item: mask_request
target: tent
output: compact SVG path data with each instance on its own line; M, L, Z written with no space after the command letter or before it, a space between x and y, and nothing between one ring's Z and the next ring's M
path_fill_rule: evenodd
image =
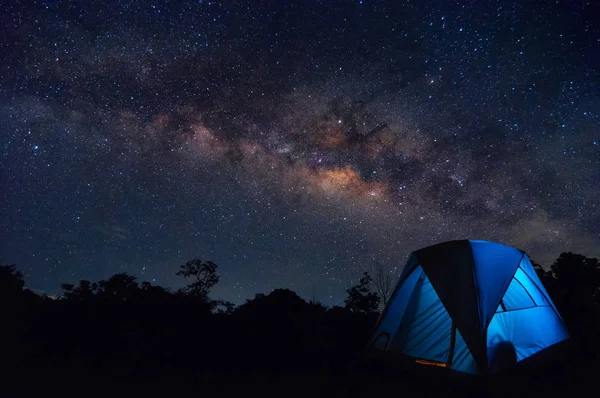
M562 319L535 271L526 253L517 249L496 243L478 240L456 240L427 247L411 253L397 285L376 326L370 345L373 349L398 352L420 363L439 366L470 374L486 374L494 372L498 361L512 354L514 364L552 345L569 338Z

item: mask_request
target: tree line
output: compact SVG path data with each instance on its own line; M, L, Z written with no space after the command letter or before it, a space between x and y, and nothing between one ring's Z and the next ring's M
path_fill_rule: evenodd
M92 366L107 372L124 371L159 372L220 370L230 372L280 371L286 369L341 368L351 362L364 350L381 310L390 297L397 280L396 273L378 263L364 272L357 284L348 288L344 305L329 308L317 302L305 300L289 289L276 289L266 294L259 293L237 306L227 301L211 299L210 292L220 280L217 264L194 258L179 267L177 274L187 281L186 286L175 291L146 281L140 282L132 274L118 273L105 280L94 281L82 280L74 284L62 284L62 295L55 298L39 295L26 288L23 276L14 265L0 265L0 339L4 351L0 361L28 365L32 363L62 363L77 369ZM600 353L600 264L598 259L572 253L562 253L547 270L534 263L536 271L562 315L571 336L582 347L581 354L594 360Z

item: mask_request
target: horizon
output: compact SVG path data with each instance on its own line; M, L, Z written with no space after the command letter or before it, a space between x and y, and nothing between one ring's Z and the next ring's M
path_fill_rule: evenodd
M237 301L233 300L232 304L238 306L243 304L249 300L253 300L259 294L267 295L276 290L285 289L290 290L296 294L302 299L308 303L317 303L329 308L339 306L343 307L344 303L341 299L336 302L331 301L326 303L318 297L316 290L313 288L309 298L306 292L298 292L285 286L276 286L264 291L257 291L251 296ZM63 288L59 287L55 292L50 292L33 288L27 286L27 281L25 281L25 288L40 296L46 296L52 299L58 299L62 297ZM399 280L401 274L406 264L396 269L384 267L382 271L392 276L392 288L395 288ZM155 281L151 282L153 286L160 286L171 292L175 292L185 286L186 282L184 278L180 278L180 284L173 286L164 286L159 284ZM551 264L539 264L528 255L532 263L540 265L545 271L549 272ZM374 275L374 268L364 270L372 276ZM356 284L358 280L351 280L348 289ZM136 281L141 284L143 282L150 282L136 277ZM211 299L222 300L222 297L212 295ZM76 285L80 280L68 282ZM218 291L219 283L212 289ZM89 282L98 282L96 279ZM553 262L559 259L557 257ZM437 242L436 244L441 243L445 242ZM568 252L565 251L560 254Z

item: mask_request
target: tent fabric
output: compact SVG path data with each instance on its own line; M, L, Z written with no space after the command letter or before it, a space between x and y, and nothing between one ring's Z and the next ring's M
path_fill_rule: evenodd
M469 241L462 240L444 243L420 250L416 252L418 260L434 287L456 326L464 337L479 366L486 367L485 334L478 324L479 314L473 271L473 258ZM462 289L456 289L455 286L462 286Z
M390 349L401 348L406 355L439 362L446 362L449 354L452 320L426 275L422 272L409 301L403 321L398 332L390 345Z
M402 271L400 278L400 281L403 281L419 264L418 259L415 253L411 253L407 262L405 266Z
M386 348L392 340L397 332L410 298L415 286L423 272L421 268L419 267L415 269L403 283L398 285L390 299L389 303L385 310L377 329L376 334L377 339L375 342L377 348Z
M509 341L514 345L516 352L518 361L522 360L549 346L566 339L568 335L561 322L550 306L541 306L527 309L508 311L501 313L497 313L492 320L488 328L488 350L493 350L496 345L502 342Z
M549 305L543 294L539 289L533 282L529 276L525 274L525 273L520 266L515 273L513 280L513 283L517 283L521 286L521 290L526 292L529 298L529 302L534 306Z
M564 328L564 323L561 316L542 283L534 269L532 264L526 255L521 262L520 267L529 277L533 284L535 284L543 295L546 300L553 309L556 315L561 321Z
M456 339L451 369L467 373L476 374L478 371L477 365L460 332L457 329L456 334Z
M516 249L501 244L477 240L470 240L475 267L475 272L479 303L479 311L481 323L480 327L484 328L489 324L504 293L509 285L516 270L524 254Z
M535 307L537 304L533 297L533 294L527 290L522 281L524 273L521 271L520 279L516 274L510 283L502 300L502 304L501 309L504 311ZM539 293L535 296L542 297ZM532 287L537 290L535 286ZM545 303L539 303L542 305Z
M513 347L518 361L528 357L549 346L568 338L562 319L525 253L517 249L496 243L476 240L463 240L443 243L425 248L412 253L390 300L378 322L371 344L376 349L398 351L421 362L441 363L454 370L469 373L487 373L493 367L492 360L502 347Z

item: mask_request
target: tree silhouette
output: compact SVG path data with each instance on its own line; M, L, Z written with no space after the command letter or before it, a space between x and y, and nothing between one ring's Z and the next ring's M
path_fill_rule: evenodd
M552 284L549 292L559 309L572 337L576 338L585 348L583 352L587 355L593 357L600 354L600 344L597 339L600 334L600 264L598 260L569 252L562 253L552 265L550 269Z
M552 264L551 269L552 275L559 283L559 287L564 298L568 300L575 299L581 299L598 303L600 296L600 261L596 258L589 258L582 255L569 253L562 253L556 261Z
M294 292L288 289L275 289L267 295L260 293L256 294L253 299L249 299L243 304L236 309L236 313L244 315L248 314L249 318L271 317L275 314L279 314L278 318L287 314L297 314L305 311L309 304Z
M574 254L569 252L561 254L551 267L551 272L555 282L553 292L556 297L557 304L564 311L567 318L583 320L582 314L590 311L597 312L600 310L600 262L595 258L589 258L579 254Z
M213 309L215 313L225 315L229 315L233 313L235 309L235 305L232 303L228 301L224 300L215 300L213 303Z
M377 293L381 299L384 308L387 304L393 292L395 280L394 276L391 271L379 262L375 262L373 266L374 270L374 274L373 283L375 287Z
M530 258L530 261L534 269L534 270L540 279L544 278L547 274L548 276L549 271L546 271L541 264L537 263L537 262Z
M159 286L152 285L150 282L145 281L141 283L139 288L137 292L136 298L145 303L156 304L160 303L164 303L171 298L172 295L169 290Z
M210 261L204 262L200 259L193 259L182 265L176 275L192 280L192 282L185 287L182 292L193 297L195 297L204 301L209 301L208 294L209 296L210 291L219 281L220 277L217 273L217 265Z
M63 298L69 300L76 300L80 301L92 299L95 295L97 293L98 285L97 283L92 283L87 280L80 280L77 286L70 284L62 284L61 287L64 291Z
M108 280L102 280L93 283L87 280L80 280L78 285L68 284L62 284L63 294L63 299L83 301L91 299L95 297L99 299L107 300L116 300L129 301L135 297L140 289L135 277L126 273L113 274Z
M22 273L16 270L16 265L2 265L0 268L0 297L3 299L15 297L23 294L25 284Z
M357 312L361 313L370 314L377 312L381 299L377 293L370 290L370 286L373 281L368 272L364 272L359 282L359 284L347 289L348 296L345 302L345 308L353 312Z
M158 286L153 285L149 282L145 281L138 285L136 277L125 273L120 273L112 276L107 280L101 280L93 283L87 280L80 280L77 285L65 283L61 285L63 292L62 299L80 301L87 301L95 299L128 301L135 300L139 302L164 302L170 298L171 294L168 289Z
M136 294L139 288L136 277L125 273L120 273L111 276L108 280L102 280L98 282L97 294L100 298L107 299L114 299L126 301L130 301Z

